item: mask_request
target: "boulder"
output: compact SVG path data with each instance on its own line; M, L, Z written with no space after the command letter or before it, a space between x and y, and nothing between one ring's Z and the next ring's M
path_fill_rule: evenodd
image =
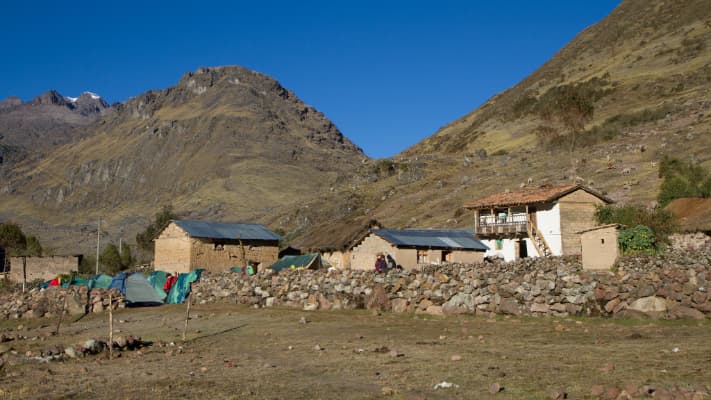
M665 299L660 297L652 296L648 296L636 300L629 305L628 309L640 312L645 314L652 318L659 318L663 317L667 310L667 305Z
M407 311L408 302L406 299L400 298L396 298L391 301L391 308L393 312L398 313L402 313Z

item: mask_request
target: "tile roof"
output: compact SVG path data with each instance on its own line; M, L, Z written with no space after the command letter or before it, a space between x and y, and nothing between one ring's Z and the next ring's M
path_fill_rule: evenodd
M480 250L485 251L489 248L476 238L473 230L444 230L424 229L418 230L414 229L400 230L374 229L373 233L381 237L392 244L398 246L416 247L446 249Z
M490 207L499 207L543 203L555 200L579 189L583 190L603 200L608 203L612 203L612 200L593 190L585 186L577 184L572 184L563 186L546 186L534 189L530 189L512 192L497 193L475 201L465 204L464 207L470 209L476 209Z
M185 231L192 237L219 239L230 239L234 240L238 239L253 240L268 240L277 241L282 239L282 238L262 225L253 223L225 223L190 220L172 220L175 224Z

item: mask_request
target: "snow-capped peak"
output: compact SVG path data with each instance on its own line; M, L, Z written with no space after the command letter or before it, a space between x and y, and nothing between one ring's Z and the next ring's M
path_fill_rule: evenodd
M76 97L72 97L66 96L64 99L72 103L76 102L79 99Z
M93 99L97 100L101 98L102 97L97 94L93 93L93 92L86 91L82 94L88 94Z

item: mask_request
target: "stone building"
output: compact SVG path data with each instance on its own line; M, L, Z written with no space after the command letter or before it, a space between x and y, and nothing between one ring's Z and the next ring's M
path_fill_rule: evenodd
M34 257L9 257L9 278L15 282L22 282L25 278L27 283L36 280L41 280L45 281L56 277L61 274L69 274L73 271L78 271L82 256L56 256Z
M373 270L376 259L379 254L392 256L398 265L406 269L413 269L422 264L437 264L445 262L470 263L475 263L483 261L484 253L488 248L476 238L473 230L432 230L428 229L420 230L399 230L375 229L351 250L350 268L362 270Z
M618 235L621 225L617 224L609 224L591 228L578 232L580 234L582 258L582 265L584 270L608 270L613 267L619 255Z
M154 265L156 270L161 270L173 273L183 273L200 268L215 272L223 271L231 267L243 267L249 265L255 265L260 270L278 261L279 245L281 237L260 224L246 223L225 223L184 220L174 220L163 230L155 241Z
M475 233L489 247L486 256L501 257L508 261L526 257L570 255L581 255L580 238L578 232L596 226L595 213L597 207L612 203L610 199L592 189L582 185L574 184L563 186L544 186L534 189L494 194L467 204L463 207L475 211Z

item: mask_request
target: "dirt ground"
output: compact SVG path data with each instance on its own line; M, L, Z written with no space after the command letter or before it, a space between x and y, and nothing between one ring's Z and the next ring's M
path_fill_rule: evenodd
M107 353L62 361L42 362L25 356L27 351L40 351L53 345L75 345L91 338L107 338L108 314L90 315L76 321L65 321L58 336L51 336L56 320L2 321L0 333L21 334L29 338L2 343L13 350L5 353L6 360L0 371L0 399L43 398L175 399L180 398L229 399L355 399L388 397L398 399L509 398L550 398L553 391L567 392L569 398L590 398L593 385L622 388L650 385L658 389L709 391L711 382L711 324L707 321L652 321L456 316L444 317L385 313L377 316L367 311L306 312L288 309L255 309L233 305L192 306L186 343L181 342L185 313L185 305L122 310L114 314L116 335L136 335L155 344L139 351L125 351L111 361ZM434 390L435 385L444 381L458 386ZM503 388L498 394L490 394L490 387L497 383ZM311 321L303 324L302 316Z

